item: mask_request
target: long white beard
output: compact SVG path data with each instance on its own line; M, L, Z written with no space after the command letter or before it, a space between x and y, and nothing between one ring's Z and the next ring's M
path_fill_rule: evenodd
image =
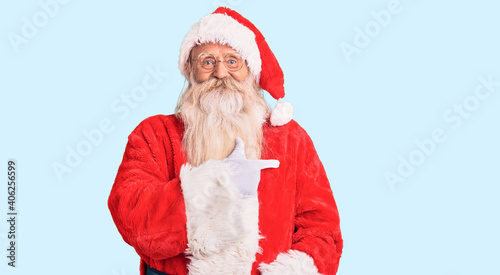
M263 137L262 126L269 113L269 108L250 74L243 84L231 78L221 79L213 78L198 84L191 73L189 86L180 98L176 108L176 114L184 123L185 130L182 142L189 163L195 167L210 159L224 159L234 150L236 136L242 138L245 144L245 151L247 159L256 159L260 158Z

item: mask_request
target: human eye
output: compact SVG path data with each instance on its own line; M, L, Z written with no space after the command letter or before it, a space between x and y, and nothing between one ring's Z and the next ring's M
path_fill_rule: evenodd
M209 57L205 57L201 58L200 63L201 67L205 69L212 69L215 63L215 58L208 56Z
M238 67L241 63L242 62L241 57L239 57L235 55L228 55L225 60L226 60L227 65L233 67Z

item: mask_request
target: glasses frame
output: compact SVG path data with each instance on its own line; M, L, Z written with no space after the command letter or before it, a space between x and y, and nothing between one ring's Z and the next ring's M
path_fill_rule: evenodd
M243 66L246 62L247 61L243 59L239 53L235 52L229 52L224 55L224 59L220 60L217 59L213 53L202 53L197 56L199 57L195 59L191 58L191 61L193 61L197 63L199 68L204 71L207 72L214 72L218 63L224 63L224 67L229 71L231 72L235 72L241 70ZM234 69L228 68L227 63L225 63L229 60L226 60L228 55L230 55L231 54L235 54L240 57L242 61L241 65L238 69ZM215 61L215 63L212 70L208 70L202 67L202 66L199 61L201 57L205 57L206 56L212 56Z

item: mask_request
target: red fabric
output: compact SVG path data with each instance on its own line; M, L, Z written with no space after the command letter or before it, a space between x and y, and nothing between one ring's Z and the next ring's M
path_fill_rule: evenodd
M283 72L275 56L271 50L262 34L250 21L235 11L225 7L219 7L212 13L221 14L225 14L231 17L252 31L255 35L255 39L260 53L260 57L262 62L260 79L259 83L260 87L268 92L274 98L278 100L285 96L284 87L284 77Z
M130 135L121 164L109 197L108 205L115 223L125 242L134 247L141 258L141 275L145 275L144 262L153 268L171 274L187 274L187 260L183 253L187 247L186 220L184 201L178 177L181 165L185 163L185 155L181 146L183 130L182 123L173 116L157 115L144 120ZM307 134L294 120L283 126L275 128L268 123L264 125L264 137L262 159L277 159L281 162L279 168L262 170L258 191L259 207L259 230L264 238L259 243L263 253L257 255L253 267L252 274L259 274L257 267L261 262L268 263L273 262L279 253L293 249L303 251L312 257L320 273L325 274L336 274L343 245L340 229L337 207L324 169L311 140Z

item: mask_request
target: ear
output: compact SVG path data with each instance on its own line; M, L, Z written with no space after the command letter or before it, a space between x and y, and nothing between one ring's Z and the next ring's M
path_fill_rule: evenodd
M191 71L193 68L192 62L193 63L192 59L193 51L196 46L192 48L188 56L188 60L185 62L184 67L185 71L189 74L187 75L191 74Z
M189 57L187 61L188 62L185 62L184 67L185 73L186 71L189 75L191 73L192 65L191 66L192 60L191 62L191 57Z

